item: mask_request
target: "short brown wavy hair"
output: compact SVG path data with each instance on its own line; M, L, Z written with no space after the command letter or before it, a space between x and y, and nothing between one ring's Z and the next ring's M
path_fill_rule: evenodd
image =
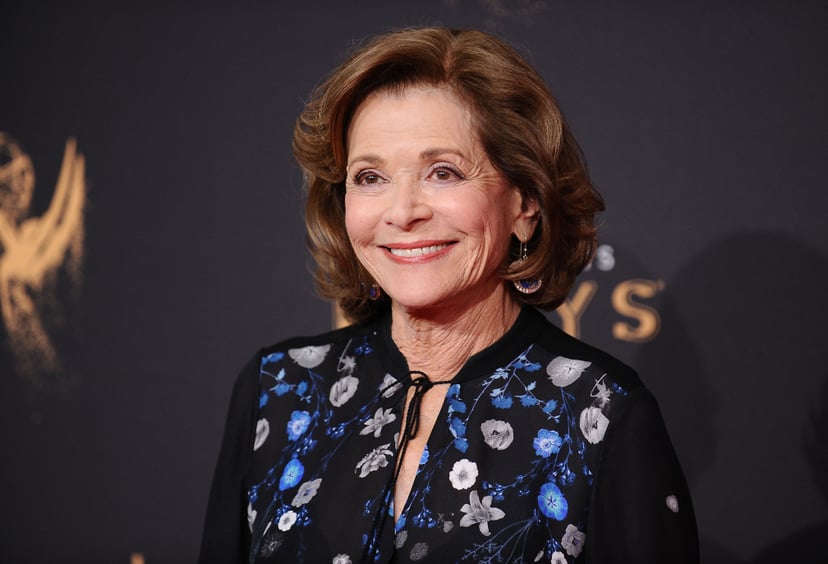
M479 139L494 167L520 192L524 200L538 203L540 220L528 244L529 260L514 263L520 243L513 237L511 254L500 269L505 281L539 277L544 285L535 294L521 294L508 284L516 300L545 309L554 309L565 299L577 276L592 258L596 243L595 214L604 209L603 200L591 184L583 156L552 95L542 78L519 53L500 39L480 31L422 28L396 31L373 38L356 51L317 87L294 127L293 152L303 171L307 194L306 223L308 244L316 263L315 277L320 295L336 301L350 321L367 321L390 307L387 298L371 301L367 292L372 279L356 258L345 229L346 132L357 107L373 92L422 85L445 87L469 106Z

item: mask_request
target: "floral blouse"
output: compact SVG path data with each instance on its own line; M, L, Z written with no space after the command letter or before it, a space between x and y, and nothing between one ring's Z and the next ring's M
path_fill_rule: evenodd
M628 366L562 332L532 308L524 308L514 326L497 342L472 357L445 388L446 399L428 440L407 501L394 522L393 483L405 394L419 378L391 340L390 317L311 338L294 339L261 351L240 375L235 388L209 503L200 562L303 562L344 564L362 562L407 562L698 563L697 531L690 496L655 400Z

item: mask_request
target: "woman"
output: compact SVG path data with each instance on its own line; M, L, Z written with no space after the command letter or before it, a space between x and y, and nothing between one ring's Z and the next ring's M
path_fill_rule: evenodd
M297 122L293 149L306 175L308 232L321 294L335 300L355 325L316 337L293 339L258 352L237 381L210 499L201 562L533 562L698 562L695 522L688 491L655 401L629 367L561 332L532 307L557 308L596 247L593 217L604 205L590 182L579 150L544 82L520 55L496 38L476 31L415 28L378 37L356 52L320 86Z

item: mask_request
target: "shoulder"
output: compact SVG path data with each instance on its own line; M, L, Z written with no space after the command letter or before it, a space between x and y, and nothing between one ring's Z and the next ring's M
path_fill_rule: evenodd
M610 354L600 349L571 336L553 324L540 312L532 311L534 318L532 322L537 329L532 344L534 350L546 361L545 368L551 382L556 385L566 387L582 375L608 379L627 392L645 387L635 370Z
M652 412L658 409L652 396L646 389L635 370L610 354L569 335L551 323L541 313L535 312L536 316L532 321L532 329L526 335L528 342L525 364L537 374L535 393L543 397L557 397L571 418L570 423L580 428L582 438L594 446L592 454L598 460L605 445L604 440L606 433L628 417L628 412L633 411L648 421L652 420Z
M363 324L357 324L309 336L294 336L262 348L257 353L255 357L261 365L286 356L302 367L308 368L327 357L331 351L344 348L355 342L366 342L375 339L382 323L377 321Z
M347 342L355 337L371 334L376 324L358 324L332 330L314 335L298 336L294 336L280 341L260 349L259 354L264 355L270 354L276 352L284 352L290 350L296 350L308 347L331 345Z
M263 348L257 352L250 364L252 372L248 372L248 379L254 381L259 390L260 404L265 401L265 391L272 392L280 398L290 391L304 399L309 386L328 388L345 377L345 384L353 385L354 378L360 378L376 366L378 358L386 359L385 344L387 320L382 319L374 322L354 325L310 336L293 337Z
M372 324L362 324L329 331L315 335L291 337L259 349L248 359L235 380L231 401L233 405L256 402L260 392L260 379L267 374L269 368L278 365L286 370L308 368L313 368L319 365L328 357L345 347L356 339L364 340L377 332Z

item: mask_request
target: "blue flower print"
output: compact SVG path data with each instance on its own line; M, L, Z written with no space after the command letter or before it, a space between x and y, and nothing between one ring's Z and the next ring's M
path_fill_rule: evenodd
M308 427L311 417L307 411L293 411L290 420L287 424L287 428L286 428L289 440L295 440L299 439Z
M512 403L513 401L511 396L504 393L492 398L492 403L494 407L501 409L508 409L512 407Z
M468 442L465 436L466 432L466 426L464 422L456 416L449 417L449 429L451 433L455 438L454 443L455 448L462 453L466 452L468 448Z
M285 467L279 482L279 490L283 491L297 485L304 475L304 467L298 459L292 458Z
M457 417L451 417L449 421L450 431L455 438L460 438L465 436L466 430L466 425L462 420Z
M554 482L547 482L541 486L540 493L538 497L538 504L541 511L546 517L561 521L565 518L568 512L568 502L559 488Z
M366 339L364 343L357 346L353 351L359 356L365 356L371 354L373 351L372 347L369 344Z
M507 369L503 368L497 368L490 378L493 380L502 379L506 379L508 378L510 373Z
M521 405L525 407L530 407L538 404L539 400L533 396L527 394L519 396L520 398Z
M528 372L535 372L541 370L541 364L539 363L529 361L524 355L522 355L513 362L513 366L518 369L522 369Z
M458 413L465 413L467 409L466 405L463 401L459 399L460 386L457 384L452 384L447 393L447 400L449 404L449 413L457 412Z
M267 364L271 363L275 363L281 360L284 356L284 354L280 352L276 352L262 357L261 362L261 366L263 367Z
M533 441L533 446L537 455L544 458L548 458L552 454L558 453L562 445L562 440L559 434L555 430L540 429Z
M308 384L307 381L301 381L297 386L295 391L296 395L297 395L301 396L305 394L308 388Z
M565 463L561 466L557 481L561 486L568 487L572 485L575 481L576 475Z

